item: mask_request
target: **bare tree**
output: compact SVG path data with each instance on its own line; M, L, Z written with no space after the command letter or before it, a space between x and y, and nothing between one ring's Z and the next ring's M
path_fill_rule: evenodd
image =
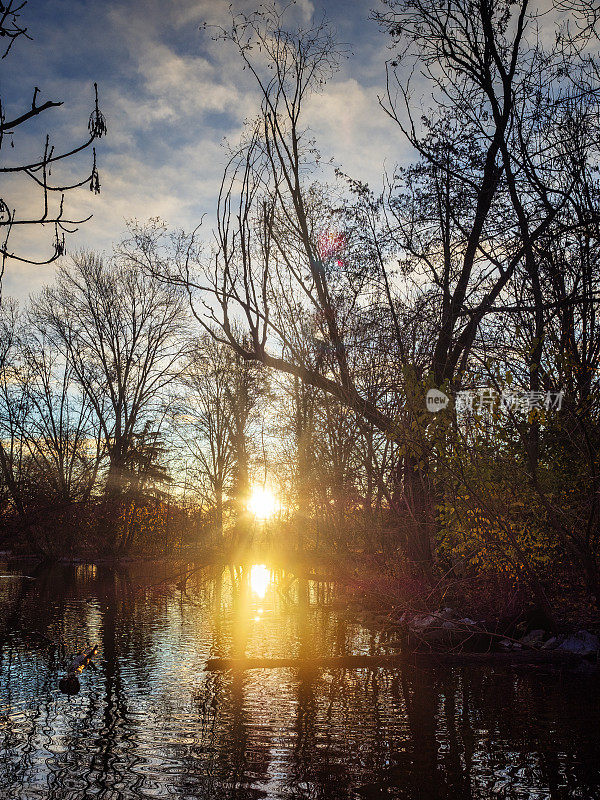
M106 486L107 494L118 496L127 485L130 458L135 452L136 435L142 431L148 419L164 413L161 407L164 391L173 381L180 369L180 361L186 349L185 338L186 315L183 302L175 291L142 274L123 258L105 262L95 254L78 254L70 267L60 268L55 286L46 288L33 304L33 312L45 330L48 338L68 362L97 417L109 462Z
M19 340L18 311L15 304L11 303L0 310L0 422L2 433L0 437L0 469L5 492L4 505L10 505L16 512L22 522L26 518L24 492L22 482L23 471L22 467L25 450L23 438L23 421L27 414L27 406L26 399L18 387L18 383L15 379L18 366Z
M71 219L64 209L65 192L87 184L92 192L99 193L100 184L96 161L96 153L93 143L107 132L106 122L99 108L97 84L94 84L95 103L88 122L88 135L83 141L75 145L58 148L51 142L50 135L46 135L40 156L13 164L7 154L7 143L12 154L16 135L31 120L52 109L62 105L62 101L51 100L39 101L40 88L34 88L30 107L7 116L7 112L0 98L0 151L5 157L0 165L0 174L16 179L21 177L26 180L11 183L20 194L28 183L39 192L41 203L39 215L20 214L6 193L0 199L0 287L7 261L11 259L23 263L40 265L55 262L65 251L65 233L73 232L77 226L91 218ZM50 225L54 230L54 239L50 254L37 260L12 249L9 243L10 235L19 229ZM8 56L16 40L20 38L31 39L21 20L21 13L27 0L9 0L0 6L0 33L5 43L2 59ZM93 155L91 171L82 178L70 183L54 182L50 177L52 171L91 146Z
M220 541L223 534L224 512L224 499L232 477L235 457L232 439L233 424L229 388L232 364L232 353L206 335L197 343L191 360L183 377L185 389L183 397L175 408L173 422L177 439L183 446L187 454L197 466L197 489L210 508L214 509L215 532Z
M216 30L216 37L230 44L256 82L262 107L225 171L218 205L216 243L210 255L195 252L195 241L180 242L170 262L152 238L138 237L140 264L187 290L196 319L219 340L230 344L241 357L277 369L335 397L369 425L397 442L399 456L389 500L401 497L414 524L406 549L412 561L427 564L432 558L435 521L437 463L444 456L444 430L426 413L424 399L428 387L458 388L467 370L486 352L485 326L508 306L512 289L525 274L539 305L540 274L534 253L546 237L571 224L592 234L597 215L590 206L579 216L576 198L597 144L595 117L597 98L593 64L573 47L557 22L558 43L547 48L536 32L537 11L525 0L517 4L457 0L437 3L402 0L376 16L401 54L388 64L388 93L381 103L404 137L419 152L417 164L390 177L386 196L374 199L362 185L351 186L358 201L353 219L362 232L341 260L320 246L322 235L339 220L310 179L318 160L304 120L304 100L334 72L342 52L325 24L289 33L274 8L233 18L231 28ZM360 382L363 363L355 354L368 348L367 308L393 341L379 364L389 376L387 391L373 392ZM531 389L539 384L540 315L536 309L529 362ZM411 68L421 76L422 98L412 99ZM588 109L576 126L578 109Z
M22 364L15 377L28 407L28 415L23 421L22 433L27 451L34 466L36 491L44 494L51 502L68 503L88 500L95 488L97 476L103 454L103 444L99 426L92 404L79 385L72 366L46 338L44 331L39 329L36 319L29 317L22 333L21 346Z

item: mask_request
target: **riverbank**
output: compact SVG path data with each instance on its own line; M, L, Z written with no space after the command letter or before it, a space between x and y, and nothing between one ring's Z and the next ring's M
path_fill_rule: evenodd
M588 601L585 592L575 586L558 586L546 597L553 612L550 617L516 580L492 574L473 576L461 580L444 576L432 585L431 581L415 579L397 564L382 561L381 557L355 555L332 564L330 560L321 561L317 569L320 573L334 576L341 588L338 603L350 616L385 634L391 647L415 653L476 654L495 654L500 659L527 661L529 653L531 661L560 660L563 655L584 659L589 666L600 663L600 611Z

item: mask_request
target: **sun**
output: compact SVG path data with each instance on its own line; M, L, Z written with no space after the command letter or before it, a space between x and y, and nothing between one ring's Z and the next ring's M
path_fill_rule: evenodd
M267 487L255 486L252 491L247 506L248 511L254 515L258 520L266 520L273 516L278 509L279 504L274 494Z

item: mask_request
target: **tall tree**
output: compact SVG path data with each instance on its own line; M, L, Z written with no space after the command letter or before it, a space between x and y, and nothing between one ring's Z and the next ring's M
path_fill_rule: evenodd
M186 317L183 300L174 290L143 274L125 259L116 257L107 262L92 253L83 253L74 258L71 265L60 268L55 285L45 289L33 304L33 312L49 339L69 363L98 420L109 462L105 491L117 497L127 486L131 458L136 454L136 436L142 432L147 421L160 413L164 390L173 382L180 368L180 361L186 349L185 334Z
M305 100L333 74L343 54L326 24L288 32L281 15L273 8L233 17L231 26L214 34L232 46L244 68L255 78L261 108L225 171L218 207L215 251L195 262L194 242L176 252L170 266L156 257L156 248L146 247L148 266L188 291L196 318L217 338L230 344L241 357L280 370L336 397L367 423L398 442L401 459L395 472L394 496L401 495L415 526L406 547L412 562L431 562L436 499L436 461L443 456L443 439L434 440L424 400L428 387L458 388L471 361L485 351L484 325L506 302L515 283L524 273L539 298L535 249L545 236L574 217L575 197L583 181L582 146L572 149L575 108L598 108L594 64L566 39L558 17L552 19L557 37L548 49L535 31L540 12L526 0L517 3L462 0L435 2L400 0L376 16L401 54L388 64L388 93L381 105L419 155L414 167L397 172L383 201L374 201L357 185L363 247L339 259L322 243L334 218L311 179L318 160L305 120ZM394 343L387 356L391 376L388 392L373 395L360 384L361 361L353 353L365 348L363 308L377 296L377 310ZM539 384L540 315L536 309L534 338L529 356L531 388ZM597 138L593 112L577 130L584 150L591 153ZM414 102L409 75L420 74L422 98ZM588 231L597 216L590 209L576 223ZM313 318L316 336L307 339L304 324ZM393 261L400 261L400 269L391 275ZM232 324L241 317L242 330Z
M14 375L28 407L28 413L22 431L29 456L35 466L35 480L38 490L46 495L51 502L69 503L88 500L96 486L96 480L103 454L103 446L98 421L92 405L77 380L72 366L46 337L34 318L29 317L22 327L21 344L21 367Z
M214 524L216 536L220 540L223 534L225 497L230 485L234 467L234 453L232 439L232 408L230 403L229 384L231 379L232 353L206 334L197 343L183 378L185 389L182 399L175 407L173 421L177 438L182 444L195 467L197 489L208 507L214 510Z

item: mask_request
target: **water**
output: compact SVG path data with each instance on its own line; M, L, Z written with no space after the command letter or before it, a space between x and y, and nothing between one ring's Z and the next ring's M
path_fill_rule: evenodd
M185 592L162 580L178 571L175 565L117 571L90 565L29 572L36 580L0 578L0 750L0 796L1 800L173 798L253 799L258 798L449 798L600 798L600 692L591 681L545 669L495 669L478 667L329 670L258 670L241 673L207 673L204 664L211 655L300 656L385 652L384 635L364 627L336 609L334 587L256 565L208 567L189 578ZM60 643L71 651L98 642L97 671L85 669L79 694L69 698L57 690L63 664Z

